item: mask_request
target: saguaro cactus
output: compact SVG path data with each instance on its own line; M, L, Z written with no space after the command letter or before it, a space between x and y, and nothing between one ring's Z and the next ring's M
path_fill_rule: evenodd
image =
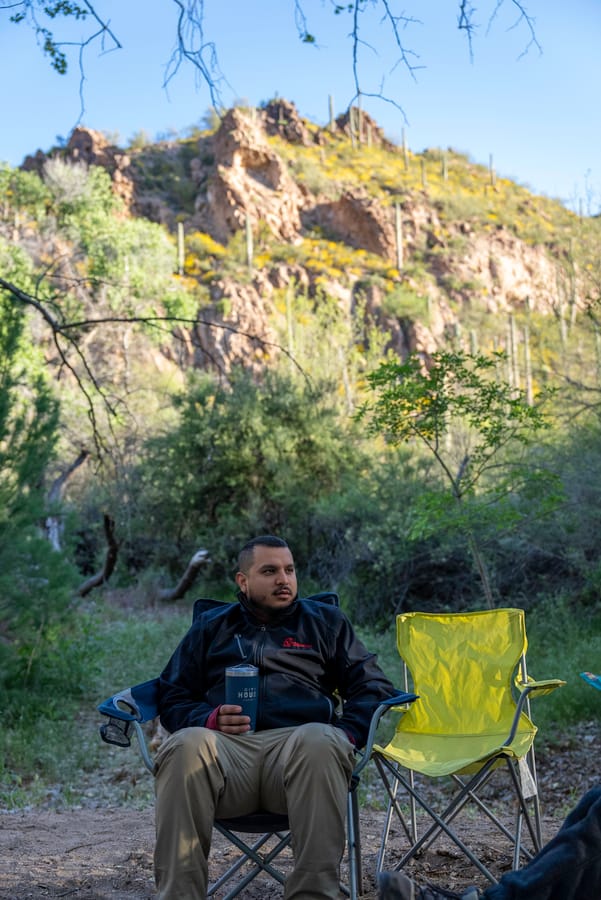
M493 156L491 153L489 156L489 170L490 186L494 188L496 185L496 175L495 170L493 164Z
M246 259L248 268L252 271L254 250L253 245L253 236L251 219L248 213L246 215L245 227L246 235Z
M177 222L177 243L178 273L181 277L184 273L185 256L184 241L184 229L183 222Z
M396 201L395 206L395 221L396 243L396 261L397 269L401 270L403 266L404 260L403 235L402 220L402 213L400 203Z

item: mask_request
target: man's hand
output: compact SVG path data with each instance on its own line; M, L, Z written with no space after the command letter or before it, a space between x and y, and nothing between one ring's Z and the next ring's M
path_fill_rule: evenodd
M238 705L223 704L219 709L216 722L218 731L231 734L239 734L248 732L250 729L250 717L246 715L242 715L242 707Z

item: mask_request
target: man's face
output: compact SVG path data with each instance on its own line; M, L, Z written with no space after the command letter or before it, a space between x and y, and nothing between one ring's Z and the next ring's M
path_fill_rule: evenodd
M254 549L252 565L246 573L238 572L236 576L238 587L257 605L270 609L281 609L291 604L297 595L297 581L294 563L292 555L288 548L272 547L257 545Z

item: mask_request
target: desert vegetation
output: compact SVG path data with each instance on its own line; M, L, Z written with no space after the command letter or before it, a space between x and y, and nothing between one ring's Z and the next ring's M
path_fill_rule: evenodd
M311 196L311 212L290 241L264 219L241 213L228 240L218 239L201 217L204 185L216 172L207 132L160 145L131 146L135 201L120 198L109 170L56 153L37 170L0 169L0 694L4 716L0 742L1 804L10 808L37 801L55 784L69 797L78 778L99 765L94 706L113 690L157 674L188 623L194 596L232 597L236 549L252 534L270 532L284 535L295 550L303 593L333 588L393 678L398 670L392 624L402 609L473 609L489 604L526 608L533 669L539 677L562 676L569 684L540 708L548 740L588 714L588 696L577 675L601 661L601 563L598 540L601 461L598 220L576 215L452 151L411 152L325 130L305 146L272 134L266 140L292 180ZM348 242L332 226L332 208L348 193L384 216L380 232L397 236L389 254ZM544 303L502 288L505 268L528 253L552 274ZM193 587L171 605L161 599L200 547L208 552ZM475 261L476 247L490 248L482 273ZM105 574L92 591L81 586L99 570ZM107 538L112 537L114 558L107 569ZM394 233L395 208L401 211L402 228Z

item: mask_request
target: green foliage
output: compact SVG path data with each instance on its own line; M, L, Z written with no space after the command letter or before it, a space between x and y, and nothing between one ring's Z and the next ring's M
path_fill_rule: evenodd
M0 687L0 697L5 715L3 728L0 732L0 806L11 808L47 800L50 794L58 805L67 805L81 797L90 773L94 784L101 785L94 792L97 800L118 804L124 802L147 804L152 801L152 781L148 777L148 789L144 791L143 768L132 752L128 757L102 743L98 733L100 718L95 711L97 704L117 690L152 677L162 669L169 655L190 625L190 613L168 607L150 611L143 606L122 609L99 601L81 610L57 631L55 645L39 668L36 681L23 685L16 682ZM140 777L141 783L134 792L116 776L126 762Z
M127 587L137 577L143 626L129 626L131 616L88 608L73 615L74 572L63 556L52 551L39 530L46 514L44 487L51 476L60 410L44 374L57 359L34 316L17 315L14 298L2 297L0 316L0 673L0 698L8 723L0 740L0 765L5 765L2 789L16 802L37 770L61 779L61 744L83 698L88 707L111 690L158 671L171 621L149 603L159 583L173 582L198 546L208 547L212 561L194 592L232 596L231 568L240 543L259 531L278 531L291 541L299 566L302 592L334 588L370 642L395 663L390 624L399 611L476 608L483 603L470 554L475 550L499 601L529 609L531 645L544 650L532 667L533 675L561 675L554 662L566 653L571 674L596 659L601 567L598 545L601 472L599 330L599 222L576 218L566 210L500 178L493 189L488 172L460 154L446 153L448 178L441 177L441 150L404 156L381 147L351 146L347 137L325 133L307 148L270 138L296 179L314 193L336 199L344 190L361 190L391 212L394 202L416 206L402 272L382 257L329 239L316 227L295 243L276 242L265 222L254 229L253 271L248 270L243 228L225 246L194 230L189 216L216 160L202 136L147 147L139 134L131 151L136 183L187 226L183 275L176 275L175 244L166 227L124 215L106 171L69 163L59 154L45 166L44 177L0 166L0 228L0 257L1 275L45 302L58 319L139 317L167 312L195 320L202 305L208 322L238 313L230 296L212 301L212 288L227 276L265 290L269 322L285 352L263 348L229 378L189 371L186 388L168 332L156 332L167 347L160 375L148 368L148 342L135 323L83 330L79 344L119 414L103 426L112 454L69 483L69 541L87 574L96 570L106 551L99 524L106 508L117 517L121 551L114 583ZM461 333L474 332L473 346L497 348L506 342L506 319L478 303L483 288L452 264L466 254L473 235L501 228L546 247L557 272L552 313L525 304L512 313L519 335L529 334L535 407L507 376L506 358L463 353ZM396 337L376 327L381 315L424 322L429 314L427 295L456 312L462 328L425 364L383 356ZM88 409L68 379L60 379L62 460L71 458L72 444L88 437ZM579 693L571 687L557 694L562 714L587 715ZM97 740L84 736L76 766L95 766ZM548 420L542 417L540 402L546 386L559 384ZM193 327L185 331L185 361L196 360ZM363 431L352 416L367 389L370 399L363 408ZM589 303L589 318L582 316L576 293ZM421 190L422 161L428 186Z
M396 613L411 606L411 600L419 582L434 581L431 559L423 568L418 543L407 538L412 509L421 488L421 473L413 458L403 448L389 452L383 459L371 458L367 464L333 494L324 496L318 506L313 521L313 543L307 574L315 588L323 584L335 586L340 590L344 605L357 623L372 628L386 628Z
M142 146L133 156L132 167L143 191L161 199L164 203L179 213L184 212L190 215L194 213L194 202L199 186L190 174L190 161L198 156L197 142L191 138L174 143L169 141L163 144Z
M128 149L133 150L140 150L152 143L152 136L144 129L140 129L133 134L130 139L128 145Z
M441 351L434 354L427 369L417 355L412 355L405 363L383 362L377 370L368 376L368 382L377 399L371 404L366 402L360 413L361 418L369 417L369 428L372 433L383 434L389 442L396 444L416 439L424 444L435 457L457 500L473 491L483 474L491 467L496 456L511 444L526 445L532 442L539 431L548 426L539 407L529 406L523 393L495 377L500 354L490 358L461 351L455 352ZM455 472L445 450L444 438L454 425L459 425L464 436L459 467Z
M74 672L68 691L58 689L45 711L36 706L30 715L32 692L21 694L21 715L12 717L0 732L0 805L10 810L50 800L59 808L81 803L83 797L101 804L147 807L153 803L152 782L135 751L126 751L103 744L98 735L100 717L95 706L117 690L158 675L190 623L190 605L157 607L131 597L123 607L100 600L79 612L77 624L64 633L57 649ZM563 596L552 596L527 615L529 674L536 678L561 677L568 684L543 700L533 700L532 717L540 729L540 742L552 743L574 725L591 719L591 706L597 694L578 677L580 671L590 669L600 653L600 609L585 611ZM359 635L369 649L377 653L381 666L395 684L400 684L401 668L395 641L394 616L391 610L383 630L376 631L368 625L358 627ZM130 777L122 778L124 765Z
M32 268L31 261L23 250L0 236L0 265L5 278L8 280L18 281L26 290L32 282ZM3 307L10 302L7 296L2 295L2 301Z
M301 184L314 194L324 198L334 200L338 199L341 191L339 186L324 172L319 160L312 157L307 157L303 155L290 159L288 163L291 175L297 183Z
M10 221L17 214L26 213L29 221L38 222L43 220L52 198L47 187L37 174L10 168L5 165L0 165L0 195L3 199L0 208L0 214L3 221Z
M120 204L112 190L110 176L103 168L95 166L89 168L86 164L64 160L59 156L48 158L44 165L43 178L51 199L51 209L62 224L83 228L90 234L106 216L120 208Z
M174 562L200 545L209 545L216 561L233 560L240 544L257 532L285 533L293 542L300 560L307 558L311 544L311 518L316 504L339 490L345 479L351 477L359 461L358 451L341 428L339 418L323 387L310 387L299 379L269 371L258 385L245 370L237 370L227 386L208 376L190 377L186 392L176 399L180 423L167 434L149 441L145 455L140 484L141 511L145 530L163 544L157 561Z
M543 702L534 701L532 709L534 719L544 732L562 734L574 723L596 717L598 708L597 695L578 675L584 671L598 672L601 658L601 606L598 595L595 605L584 608L563 593L549 594L527 617L529 673L532 677L542 679L556 677L563 679L568 683Z
M162 305L169 311L171 307L182 310L177 298L183 297L183 292L173 278L175 267L175 250L173 242L162 228L150 222L129 219L119 220L108 216L102 221L97 221L95 229L90 231L81 219L82 235L82 245L87 258L88 276L95 285L98 293L120 314L138 316L158 314Z
M382 435L394 445L415 441L426 448L436 461L441 476L449 491L450 505L439 492L424 492L413 529L414 536L421 538L441 528L448 530L451 526L465 536L475 561L488 604L494 603L489 571L476 538L476 530L486 524L479 512L489 512L491 501L500 500L516 490L519 484L527 479L527 469L517 460L500 456L530 444L547 424L540 409L529 405L523 393L495 376L497 359L463 352L440 351L434 354L427 369L416 354L403 363L384 361L367 379L376 400L365 403L358 416L367 419L370 433ZM477 502L476 493L486 479L484 504ZM495 524L498 529L503 523L495 510ZM500 509L505 514L513 512L510 505ZM456 432L455 441L448 440L453 428Z
M545 465L559 475L563 500L553 513L540 522L535 519L530 524L529 531L531 543L546 550L548 554L547 567L554 572L556 584L562 584L586 606L594 606L601 596L601 560L598 537L601 526L601 429L598 417L594 415L590 421L568 432L563 431L554 444L545 452Z
M404 285L399 285L387 293L382 302L382 311L386 314L401 319L421 322L426 327L429 323L429 308L428 299L420 295L413 289Z
M10 21L17 24L29 20L45 55L49 57L53 69L59 74L66 74L68 67L67 56L62 49L62 42L56 40L53 31L40 23L38 16L40 12L46 15L51 21L61 16L66 17L72 17L77 20L84 19L90 13L90 9L68 0L55 0L51 3L44 0L25 0L25 3L13 4L22 7L19 11L10 16Z
M79 258L79 275L85 274L93 288L96 303L103 301L122 316L141 317L164 313L192 318L196 309L193 296L174 276L176 265L175 242L164 228L142 218L133 218L121 216L121 204L115 196L109 175L104 169L65 161L57 156L46 161L44 168L44 182L50 198L50 213L56 217L59 229L76 244Z
M26 345L23 338L25 317L22 309L16 306L4 292L0 295L0 520L6 527L26 523L40 514L40 491L45 468L52 455L54 438L58 419L58 409L40 369L38 354Z
M44 489L45 474L54 452L58 422L58 405L47 384L38 354L27 343L24 336L25 315L23 309L15 305L7 294L1 293L0 298L0 621L4 639L0 646L0 690L36 691L40 676L47 679L61 626L67 617L73 583L73 570L61 554L54 552L41 531L46 513ZM19 702L14 708L12 700L5 699L2 706L8 718L15 710L21 715ZM57 659L58 668L65 663L63 659Z

